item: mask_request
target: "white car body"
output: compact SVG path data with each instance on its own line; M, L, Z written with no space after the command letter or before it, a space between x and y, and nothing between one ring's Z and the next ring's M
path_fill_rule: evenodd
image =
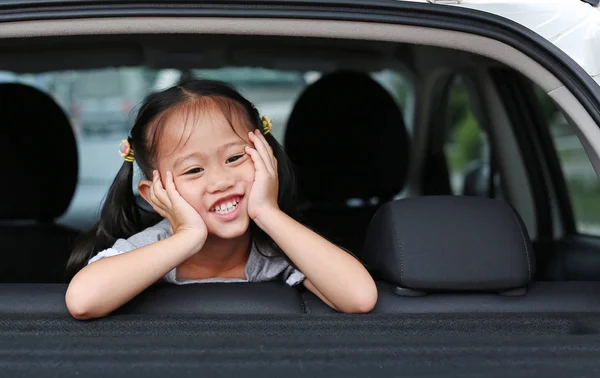
M494 14L509 19L522 25L535 32L554 44L572 58L577 63L600 85L600 9L580 0L442 0L408 0L423 3L432 3L442 6L452 6L477 10Z

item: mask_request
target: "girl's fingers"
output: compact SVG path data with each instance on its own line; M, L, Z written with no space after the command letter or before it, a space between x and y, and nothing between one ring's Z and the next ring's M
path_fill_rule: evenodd
M277 172L277 159L275 158L273 150L269 143L267 142L266 137L257 130L254 132L256 132L259 137L259 138L264 144L268 152L272 165L274 168L275 172Z
M256 128L255 133L258 137L264 144L267 150L269 151L270 155L273 155L273 151L272 148L266 140L266 137L257 129Z
M154 188L154 184L150 184L150 194L149 199L150 204L154 210L162 216L164 217L165 212L164 205L160 202L156 196Z
M268 144L265 139L261 139L263 135L259 136L254 133L250 133L250 140L253 142L255 149L260 155L268 172L272 175L274 175L276 171L273 166L272 153Z
M150 201L152 204L160 202L156 196L155 193L155 184L154 179L149 186L150 191L149 196Z
M273 151L271 147L266 140L264 136L264 134L263 136L257 128L254 132L254 135L256 138L255 146L257 142L262 148L263 151L257 148L263 157L263 159L267 160L266 157L269 157L268 161L273 162L274 154L273 156Z
M167 170L165 187L166 189L166 193L169 199L170 203L175 203L180 197L180 195L176 189L172 172Z
M166 211L162 208L153 203L151 203L152 208L162 217L164 218L168 216L167 215Z
M167 208L171 207L171 203L165 190L160 179L160 175L156 170L153 174L153 183L152 188L155 196L157 200L163 208Z
M245 148L245 152L250 155L254 164L256 172L259 173L268 172L264 162L261 156L256 149L246 146Z

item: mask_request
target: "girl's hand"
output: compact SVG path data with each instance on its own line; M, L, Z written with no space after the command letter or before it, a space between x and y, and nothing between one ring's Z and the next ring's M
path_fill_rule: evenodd
M194 208L179 194L174 184L172 172L167 171L164 189L161 181L159 172L155 170L153 173L153 179L150 188L150 204L161 216L167 218L170 222L173 234L181 232L192 232L204 242L207 236L207 228L205 223L202 218Z
M248 215L254 220L261 217L266 212L279 209L277 201L278 197L278 184L277 161L273 154L272 149L258 129L249 133L249 138L254 147L247 146L244 151L251 156L255 169L254 182L250 191L248 205Z

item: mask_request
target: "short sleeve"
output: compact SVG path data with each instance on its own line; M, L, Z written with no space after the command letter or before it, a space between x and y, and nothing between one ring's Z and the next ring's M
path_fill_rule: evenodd
M282 281L291 286L297 285L303 281L305 277L296 267L294 267L288 259L281 255L277 256L275 251L268 246L262 246L259 251L255 243L253 243L248 261L246 267L247 280L250 282L255 282Z
M283 272L283 278L286 284L290 286L295 286L303 282L305 278L305 275L300 271L298 269L291 265L289 265Z
M165 219L156 225L148 228L141 232L134 235L127 239L118 239L112 247L99 252L98 254L93 257L88 261L88 265L105 257L111 257L137 249L164 239L170 236L170 224Z
M88 261L88 265L101 259L106 257L110 257L123 253L125 253L113 248L109 248L102 251L101 251L93 257Z

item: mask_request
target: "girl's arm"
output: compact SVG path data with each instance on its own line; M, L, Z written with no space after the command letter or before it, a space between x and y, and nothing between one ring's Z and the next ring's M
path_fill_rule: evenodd
M70 283L65 298L69 311L76 319L87 319L101 317L107 315L127 302L185 261L202 248L207 236L206 225L196 210L183 199L176 190L172 174L168 171L164 189L159 174L155 170L152 182L146 180L140 183L140 192L158 213L169 220L173 233L171 237L143 247L118 255L104 258L90 264L77 273Z
M249 138L255 148L246 147L246 152L250 155L255 166L255 178L250 194L248 209L249 215L279 246L296 266L306 277L304 284L307 288L334 309L344 312L370 312L375 305L378 295L374 281L362 264L354 257L299 223L280 210L277 204L278 183L277 170L277 162L269 145L260 132L249 133Z
M341 312L358 313L365 313L371 311L376 304L378 295L374 281L368 272L360 262L351 255L304 226L278 209L270 213L265 213L255 220L258 226L262 228L279 246L296 266L307 277L304 281L305 287L318 296L331 307Z
M120 307L163 277L170 271L192 256L204 242L199 233L187 232L182 232L160 241L119 255L104 258L90 264L77 273L70 283L65 297L67 308L73 317L80 320L103 317Z

